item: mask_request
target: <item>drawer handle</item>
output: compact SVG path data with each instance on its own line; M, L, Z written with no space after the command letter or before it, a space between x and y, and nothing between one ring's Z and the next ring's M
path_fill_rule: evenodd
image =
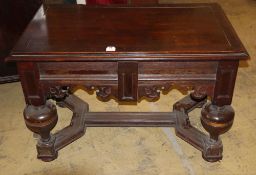
M106 52L115 52L116 51L116 47L114 46L107 46L106 48Z

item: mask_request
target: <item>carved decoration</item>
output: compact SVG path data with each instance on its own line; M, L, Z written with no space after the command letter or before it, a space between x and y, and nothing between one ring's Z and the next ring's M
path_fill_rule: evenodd
M145 95L146 97L153 100L153 99L157 99L160 98L160 90L158 90L158 88L154 86L152 87L144 87Z
M150 101L154 101L159 99L161 91L165 94L169 93L172 89L176 89L180 91L180 92L185 95L189 93L187 92L193 91L191 95L191 97L195 100L199 100L206 96L206 95L211 97L213 93L214 85L215 84L205 84L197 85L189 82L175 83L172 82L168 83L164 83L160 82L155 85L139 85L138 90L138 101L142 100L144 98ZM65 85L66 84L60 85L51 85L47 85L48 89L47 95L49 98L60 101L64 99L70 94L71 88L74 92L77 88L81 88L90 94L94 91L96 91L96 94L99 100L103 101L107 101L111 99L113 99L117 100L118 94L118 86L116 85L99 85L99 86L91 84L86 84L75 86L71 84Z
M200 100L204 99L207 95L207 87L201 86L197 86L193 89L194 91L190 94L192 99L196 100Z
M201 100L207 96L212 96L214 87L214 84L203 84L199 85L192 83L188 82L176 83L171 82L169 83L161 84L161 81L160 83L154 86L150 85L141 85L140 84L138 96L139 94L139 99L146 97L146 99L152 100L156 100L159 99L161 91L162 91L163 94L168 94L172 89L176 89L178 90L184 95L188 94L188 92L193 91L191 96L195 96L194 100Z
M101 86L103 87L97 87L96 94L102 101L108 101L109 100L111 95L113 94L111 94L112 90L111 92L111 87L107 87Z
M70 94L70 87L68 86L54 86L49 88L48 97L50 98L58 101L63 100Z

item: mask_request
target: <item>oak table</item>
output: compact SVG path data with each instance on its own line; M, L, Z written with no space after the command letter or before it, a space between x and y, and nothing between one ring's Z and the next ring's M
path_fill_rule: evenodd
M223 146L219 136L231 128L234 118L234 111L231 104L239 61L247 59L248 55L220 6L214 2L209 4L180 4L149 6L130 6L88 7L81 5L52 5L41 7L36 14L7 60L17 62L21 82L27 106L24 111L25 124L28 128L41 136L37 144L38 158L44 161L51 161L55 159L59 150L82 136L85 132L86 127L107 126L166 126L175 127L176 134L181 138L202 152L203 158L208 161L213 162L222 159ZM98 98L104 102L112 98L119 102L137 102L143 99L156 100L160 97L161 92L166 93L175 88L190 93L186 97L175 103L171 112L89 112L88 104L71 93L81 86L87 91L95 91ZM55 100L57 105L69 108L73 113L70 125L53 134L49 134L58 121L56 106L49 99ZM209 132L209 136L198 130L189 123L189 112L195 108L202 108L201 117L201 122L205 130Z

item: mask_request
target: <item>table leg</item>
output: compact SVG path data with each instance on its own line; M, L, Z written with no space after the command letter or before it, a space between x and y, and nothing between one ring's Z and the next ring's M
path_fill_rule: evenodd
M55 105L48 101L43 105L39 106L27 105L24 111L24 117L26 125L31 131L40 135L41 136L37 144L38 158L45 161L49 161L53 160L58 157L57 156L57 152L55 149L54 145L55 141L55 137L50 134L50 132L55 126L57 124L58 118L56 107Z
M18 69L20 76L21 82L27 105L23 113L26 125L31 131L41 136L40 137L37 144L38 158L47 161L51 161L57 157L57 152L54 147L55 137L50 134L50 132L55 126L57 124L58 118L56 107L54 104L49 101L47 101L39 82L39 73L37 65L35 63L27 62L18 63Z
M219 63L218 67L215 87L214 94L212 98L212 102L205 105L202 110L201 115L201 122L206 131L210 133L210 138L207 142L208 146L204 148L203 155L204 159L211 162L222 159L223 147L219 135L223 134L228 131L231 127L233 123L235 113L231 105L234 87L236 76L238 65L238 61L224 61Z

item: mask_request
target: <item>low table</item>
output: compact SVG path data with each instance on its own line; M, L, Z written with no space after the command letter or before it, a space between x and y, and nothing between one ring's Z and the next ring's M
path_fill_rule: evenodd
M41 136L37 143L38 158L44 161L50 161L55 159L59 150L82 136L85 132L85 127L96 126L166 126L175 127L176 134L181 138L202 152L203 158L208 161L213 162L221 160L223 147L219 136L231 128L234 117L234 111L230 105L232 100L239 60L247 59L248 55L220 6L215 3L209 4L183 4L152 6L142 6L88 7L76 5L53 5L41 7L23 34L7 61L16 61L27 106L24 111L25 124L28 128ZM120 102L137 102L143 99L156 100L160 97L161 91L166 93L174 88L191 93L173 105L173 112L89 112L88 104L71 93L81 87L90 92L95 91L99 99L106 101L113 98ZM54 134L49 134L58 121L56 106L49 99L55 100L57 105L68 108L74 112L70 125ZM193 127L190 123L188 113L195 108L202 108L201 122L205 130L209 132L209 136Z

